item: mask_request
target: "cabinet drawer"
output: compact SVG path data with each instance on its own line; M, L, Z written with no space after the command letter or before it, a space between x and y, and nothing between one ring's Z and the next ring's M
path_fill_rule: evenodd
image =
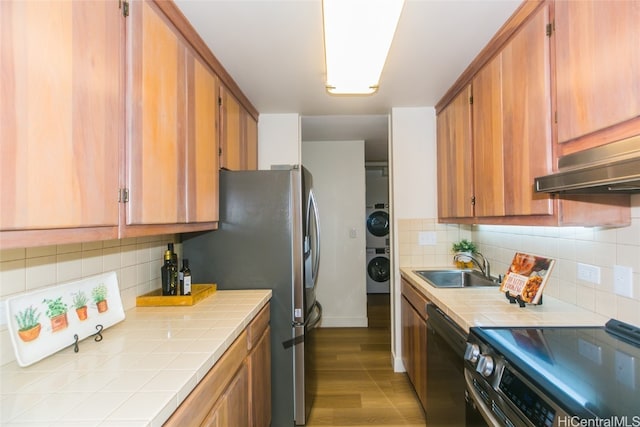
M430 301L407 281L403 277L401 289L402 294L407 300L416 310L422 319L426 319L426 304Z
M270 321L270 305L268 302L256 316L247 328L247 339L248 349L251 350L257 343L264 332L268 326Z

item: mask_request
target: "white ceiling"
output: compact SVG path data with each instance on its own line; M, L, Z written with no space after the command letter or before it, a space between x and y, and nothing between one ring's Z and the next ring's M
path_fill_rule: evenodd
M175 0L178 6L260 113L299 113L302 117L302 140L353 139L366 139L366 161L386 161L387 115L393 107L433 106L518 6L522 0L406 0L397 31L381 78L379 91L372 96L350 97L329 96L324 89L324 61L321 0Z

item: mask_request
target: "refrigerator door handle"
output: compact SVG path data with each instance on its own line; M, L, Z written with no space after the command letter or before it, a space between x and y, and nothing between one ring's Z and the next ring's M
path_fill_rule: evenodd
M314 242L316 247L310 248L313 256L314 256L312 268L312 279L313 287L315 287L317 280L320 258L320 233L319 216L317 204L312 188L309 193L309 205L307 223L307 232L310 228L311 216L313 214L315 236Z
M312 310L317 312L317 316L311 320L310 320L308 326L307 324L307 329L312 329L316 327L319 324L322 317L322 307L320 303L316 301Z

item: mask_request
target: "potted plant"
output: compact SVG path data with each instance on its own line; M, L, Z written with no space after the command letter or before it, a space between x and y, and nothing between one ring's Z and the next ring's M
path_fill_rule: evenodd
M62 301L62 297L61 296L55 299L44 299L43 303L47 304L48 308L46 312L47 317L49 317L51 321L52 332L55 332L64 329L68 326L67 310L68 310L67 304Z
M454 259L458 268L472 268L473 266L472 262L470 261L471 255L478 253L477 247L475 243L467 239L463 239L459 241L452 244L452 251L455 255Z
M106 301L107 295L107 289L104 284L100 284L92 289L92 297L97 307L99 314L108 310L107 299Z
M81 290L74 294L73 295L73 299L72 303L75 308L77 315L80 321L84 321L88 318L87 309L87 304L88 298L84 291Z
M41 325L39 322L40 314L32 305L14 315L18 324L18 334L22 341L27 342L33 341L39 336L41 329Z

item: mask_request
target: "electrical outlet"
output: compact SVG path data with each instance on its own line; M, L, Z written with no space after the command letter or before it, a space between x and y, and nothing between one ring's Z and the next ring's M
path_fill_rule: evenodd
M587 264L577 263L577 275L578 279L584 281L596 284L600 284L600 267L595 266Z
M423 246L428 245L434 245L437 243L436 232L428 231L424 232L423 230L423 232L419 232L418 237L418 241L419 245Z
M614 292L619 295L631 298L633 298L633 271L631 267L616 265L614 267Z
M635 389L635 358L623 352L616 350L615 355L615 372L616 380L620 383L627 386L632 389Z

